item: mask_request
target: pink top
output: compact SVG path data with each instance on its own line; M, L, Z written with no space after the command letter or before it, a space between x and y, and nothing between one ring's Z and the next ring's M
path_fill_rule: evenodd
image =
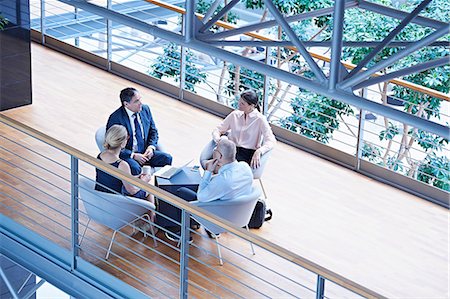
M270 127L265 117L260 112L255 109L245 117L243 112L239 110L236 110L232 112L224 119L222 123L217 126L212 133L214 141L219 142L220 136L228 131L228 139L234 142L236 146L251 149L259 149L262 155L263 154L272 149L276 144L276 140Z

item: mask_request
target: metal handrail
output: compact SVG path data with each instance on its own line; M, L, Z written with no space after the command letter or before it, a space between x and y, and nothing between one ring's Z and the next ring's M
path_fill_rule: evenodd
M448 101L450 101L450 95L416 84L404 80L398 79L393 79L388 81L390 82L425 94L433 97ZM144 0L153 4L176 12L181 14L185 14L185 9L180 7L157 0ZM223 21L218 20L215 24L225 29L234 29L239 27L235 25L224 21ZM254 38L265 41L273 41L272 39L256 33L247 32L243 34L248 36ZM326 62L330 62L332 58L320 54L309 51L312 57ZM348 69L354 69L356 65L345 61L341 61L342 65L343 65ZM196 16L200 19L204 18L203 14L196 13ZM297 51L296 47L290 47L286 47L293 51ZM383 74L376 73L371 76L380 76Z
M148 184L137 178L119 171L115 167L108 165L93 157L58 140L2 114L0 114L0 122L37 139L66 153L97 168L113 175L119 179L127 181L140 188L184 210L188 213L194 214L212 223L223 227L234 234L259 246L264 249L277 255L283 258L347 289L366 298L385 298L384 296L321 266L286 249L254 234L233 226L230 222L225 221L214 215L205 213L201 208L198 208L183 200L163 190Z

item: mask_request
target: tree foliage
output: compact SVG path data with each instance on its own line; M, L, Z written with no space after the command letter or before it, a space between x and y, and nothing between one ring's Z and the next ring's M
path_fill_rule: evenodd
M180 79L180 69L181 51L180 47L174 43L170 43L164 47L164 54L157 57L157 62L152 65L149 74L154 77L161 79L164 77L173 77L177 83ZM186 70L185 85L186 89L195 92L195 88L194 85L201 82L205 82L207 75L199 70L192 61L193 53L189 50L187 50L186 57Z
M8 24L8 20L0 14L0 30L3 30L6 25Z
M441 171L431 169L438 165L446 174L450 170L448 162L444 163L444 157L439 157L435 152L441 150L448 143L447 139L413 128L405 124L396 124L386 121L386 129L379 131L379 139L389 141L382 160L376 161L392 170L402 172L423 182L431 184L439 188L448 188L448 175L444 176ZM350 9L346 11L344 27L344 40L351 41L363 40L368 41L379 41L386 37L401 21L383 15L358 9ZM404 86L394 85L393 90L393 96L405 100L404 111L420 117L429 119L433 117L440 118L440 109L442 100L413 90ZM445 65L403 77L407 81L446 93L450 92L450 65ZM425 47L397 61L383 72L388 73L397 70L450 55L450 50L445 47ZM399 41L417 41L425 37L434 31L433 29L410 23L393 39ZM446 0L435 0L430 3L421 15L446 22L450 20L450 10ZM357 64L373 50L370 48L343 48L343 58ZM389 47L379 52L366 66L370 67L402 50L402 48ZM417 161L411 158L410 150L413 144L417 144L427 155L422 161ZM411 12L421 1L405 1L400 3L398 9ZM391 150L392 140L397 136L402 136L397 152ZM389 5L390 1L382 0L378 3ZM368 150L367 158L374 159ZM407 137L402 135L407 133ZM449 40L448 36L444 39Z
M438 156L434 153L427 155L427 156L421 164L419 168L417 179L421 181L426 183L431 184L436 187L442 189L446 191L450 191L450 160L445 156Z
M298 96L291 101L291 106L294 112L292 115L281 120L281 125L286 128L299 133L305 136L324 143L327 143L332 137L334 131L339 128L339 122L338 117L352 115L354 113L350 106L344 103L314 93L301 90Z

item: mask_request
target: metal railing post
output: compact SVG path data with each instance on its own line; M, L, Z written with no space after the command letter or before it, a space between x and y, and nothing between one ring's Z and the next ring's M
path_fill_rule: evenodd
M180 78L179 97L179 98L181 101L184 97L185 84L186 76L186 61L187 57L185 47L183 46L181 46L180 53Z
M180 46L180 79L179 94L179 98L181 101L184 97L184 93L186 76L186 52L184 46ZM187 16L185 13L182 17L182 30L184 35L186 35L187 27L186 29L187 23Z
M77 20L78 18L78 9L76 6L74 9L74 19ZM78 47L79 47L80 43L80 39L79 37L75 37L75 46Z
M362 156L363 147L364 143L364 127L365 121L366 111L362 109L360 109L358 127L358 137L357 141L356 158L356 170L360 170L360 163Z
M107 22L107 35L106 33L107 41L107 70L109 71L111 70L112 50L112 22L108 17ZM112 1L111 0L107 0L107 9L111 9L112 5Z
M362 154L364 143L364 129L366 113L366 110L362 109L361 108L359 112L358 131L357 139L356 152L356 163L355 167L358 172L360 168L360 163L362 156L363 152ZM360 92L361 97L366 97L367 95L367 88L363 88Z
M77 266L78 246L78 224L79 220L78 207L78 160L75 156L71 156L71 238L72 258L71 269L75 270Z
M190 229L190 213L185 210L182 210L181 228L180 251L180 298L184 298L184 299L188 298L188 264L189 256L188 258L189 251Z
M267 117L268 109L268 99L269 95L270 79L267 75L264 74L264 81L263 98L262 109L261 113ZM268 64L270 61L270 47L266 47L265 60L265 64Z
M316 295L316 299L323 299L324 297L325 279L320 275L319 274L317 278Z
M40 20L41 34L41 44L45 44L45 8L45 0L41 0L40 3L40 10L41 16Z

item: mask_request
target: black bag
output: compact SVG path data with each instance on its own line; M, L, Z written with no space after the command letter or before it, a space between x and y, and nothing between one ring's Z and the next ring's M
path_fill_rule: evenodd
M264 221L269 221L272 217L272 213L271 209L266 209L266 205L264 200L258 199L254 210L248 225L249 228L260 228L262 225Z

